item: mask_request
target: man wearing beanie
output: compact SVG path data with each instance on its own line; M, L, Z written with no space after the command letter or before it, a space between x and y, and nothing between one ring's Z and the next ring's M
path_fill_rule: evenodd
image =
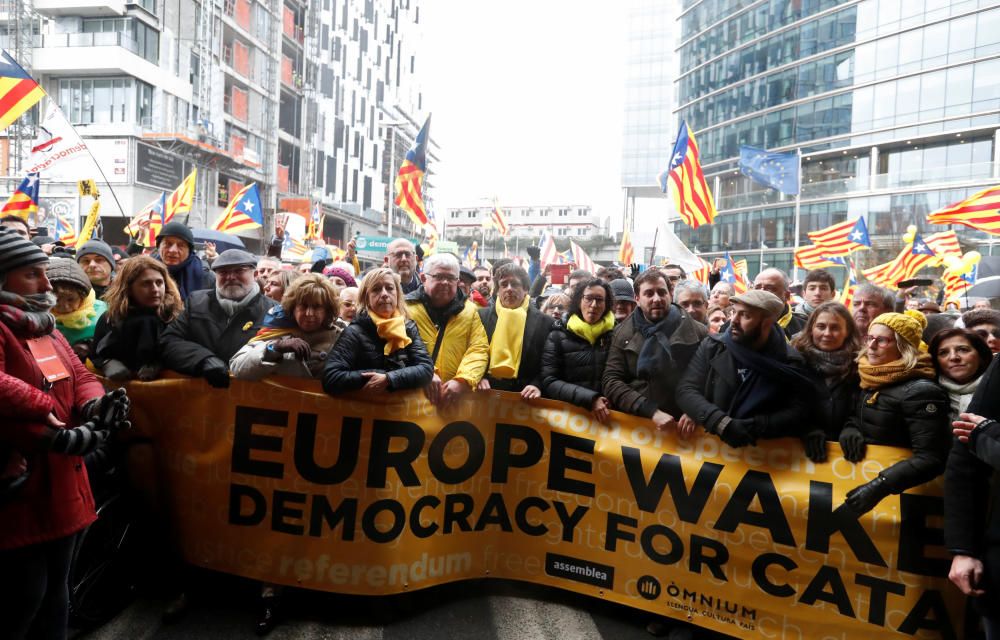
M731 298L735 313L725 333L711 335L700 345L677 389L677 400L684 412L708 432L717 435L732 448L755 444L757 439L799 436L814 419L811 410L820 404L822 381L815 378L799 352L788 344L778 320L786 311L785 301L766 290L753 290Z
M229 386L228 364L233 355L257 334L266 313L275 303L264 296L254 278L254 270L257 263L255 256L243 250L229 249L220 254L212 265L218 282L212 290L196 291L190 295L180 316L166 327L160 340L164 366L182 374L204 378L213 386L223 388Z
M162 227L156 238L158 257L167 267L172 278L177 285L182 298L187 303L188 298L196 291L215 288L215 280L212 273L196 254L194 248L194 238L190 229L184 224L178 221L171 221Z
M97 299L87 275L77 263L68 258L50 258L47 275L56 295L56 303L52 311L56 319L56 327L65 337L80 360L85 363L91 352L94 333L99 318L107 309L106 302Z
M110 285L114 274L116 263L111 247L101 240L92 239L85 243L77 253L76 262L81 266L88 277L97 298L102 299L106 290Z
M4 428L0 430L0 534L0 600L3 610L3 636L8 637L66 637L68 610L68 576L77 534L96 519L94 502L82 456L94 450L115 429L127 427L124 418L127 408L123 389L105 395L103 387L72 352L64 337L57 331L50 311L56 301L46 274L47 257L40 248L7 229L0 229L0 404L4 409Z

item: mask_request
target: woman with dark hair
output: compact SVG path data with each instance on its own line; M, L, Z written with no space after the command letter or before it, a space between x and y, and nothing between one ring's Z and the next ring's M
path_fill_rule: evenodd
M825 381L828 392L822 424L815 425L802 436L807 456L816 463L826 461L826 440L836 440L842 427L855 410L859 387L856 358L861 342L858 330L848 309L839 302L830 301L819 304L811 313L804 329L790 343L802 354L808 366L819 374Z
M372 269L364 278L359 291L359 301L362 306L355 320L342 333L328 356L322 378L324 391L332 395L343 392L362 390L368 393L382 393L421 388L427 385L433 377L433 364L414 322L408 318L399 276L387 268Z
M112 380L122 381L134 376L143 381L155 380L161 370L158 346L160 336L166 325L178 317L184 307L180 291L163 263L147 256L135 256L122 263L115 278L105 294L108 309L100 318L95 329L91 359L97 369Z
M615 320L612 310L613 293L609 284L597 277L577 286L570 301L565 325L559 324L549 333L543 354L542 367L543 390L546 397L571 403L591 411L598 421L608 422L610 405L602 393L602 379Z
M929 349L934 367L938 376L937 381L948 394L950 402L950 419L954 421L959 419L960 414L966 412L983 375L993 360L992 352L986 342L975 332L962 328L953 328L941 331L935 334L930 343Z
M867 443L911 448L912 455L879 472L876 478L849 491L846 496L846 505L858 516L868 512L889 494L897 494L935 478L943 471L948 448L948 399L943 389L934 383L935 373L932 361L921 338L927 320L919 311L909 310L904 313L883 313L872 320L862 341L862 349L857 359L861 390L853 415L840 433L839 442L846 459L852 463L864 459Z

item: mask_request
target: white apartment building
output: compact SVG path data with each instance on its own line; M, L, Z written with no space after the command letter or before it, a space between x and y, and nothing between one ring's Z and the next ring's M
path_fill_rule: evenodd
M545 231L556 237L585 238L600 235L608 235L609 220L594 215L589 205L565 204L552 205L502 206L512 237L538 237ZM449 208L443 223L446 238L474 236L480 233L484 223L490 225L492 205L469 207Z

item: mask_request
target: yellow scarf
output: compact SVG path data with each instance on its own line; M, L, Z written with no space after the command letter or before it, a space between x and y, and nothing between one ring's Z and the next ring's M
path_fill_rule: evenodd
M930 356L925 352L921 352L916 363L912 368L906 368L902 359L882 365L872 365L868 363L867 355L863 355L858 362L858 370L861 381L860 385L862 389L878 389L891 384L915 378L934 379L935 373Z
M81 306L75 311L65 314L53 314L61 325L69 329L78 330L86 328L97 314L94 308L96 297L94 290L92 289Z
M523 337L529 301L529 297L525 296L521 306L515 309L506 309L498 300L495 307L498 318L490 344L490 361L489 374L495 378L502 379L512 379L517 378L523 347Z
M587 323L578 314L573 314L570 318L567 324L567 329L587 341L592 345L603 335L614 328L615 324L615 320L613 312L609 311L603 318L592 324Z
M405 348L410 345L412 341L406 333L405 319L403 315L397 310L393 316L389 318L383 318L374 313L369 316L376 326L377 333L386 343L384 347L384 355L388 356L398 350Z

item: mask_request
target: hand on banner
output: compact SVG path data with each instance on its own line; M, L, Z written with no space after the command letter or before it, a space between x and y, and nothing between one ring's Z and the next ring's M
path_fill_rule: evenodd
M486 391L492 389L489 382L484 376L477 385L477 391Z
M981 583L985 565L979 559L964 555L955 555L949 573L949 580L957 586L964 595L971 596L981 596L986 592L978 587Z
M225 363L217 357L208 357L202 365L202 377L212 386L216 388L228 388L230 385L230 378L228 370Z
M439 393L439 407L444 408L455 402L467 387L466 383L458 379L453 379L441 385Z
M806 455L810 460L817 463L821 463L827 461L826 438L826 433L821 429L815 429L802 436L802 440Z
M429 402L437 406L440 401L441 393L441 386L442 382L439 374L434 373L431 382L424 388L425 394Z
M962 413L959 420L952 422L953 430L953 434L960 442L967 443L973 430L981 424L986 418L976 414L966 413Z
M720 439L730 446L736 448L756 444L756 439L751 428L753 424L753 419L732 419L719 435Z
M661 431L665 431L678 426L675 418L671 415L658 409L651 418L656 428Z
M678 435L683 439L687 439L694 434L698 426L694 419L690 418L687 414L683 414L678 423Z
M528 384L522 389L521 394L522 399L527 400L532 400L541 397L541 392L539 388L533 385Z
M609 411L609 406L607 398L600 396L593 401L591 408L591 412L595 419L602 423L606 424L610 416Z
M844 454L844 458L851 462L855 463L865 458L866 446L864 437L856 427L849 426L842 429L839 439L839 443Z
M388 391L388 377L385 373L381 373L372 371L362 372L362 376L368 379L368 381L362 389L362 391L371 392L381 392Z
M870 511L884 498L889 495L890 491L888 484L883 476L879 475L875 479L857 487L848 492L845 497L845 502L850 509L859 517Z

